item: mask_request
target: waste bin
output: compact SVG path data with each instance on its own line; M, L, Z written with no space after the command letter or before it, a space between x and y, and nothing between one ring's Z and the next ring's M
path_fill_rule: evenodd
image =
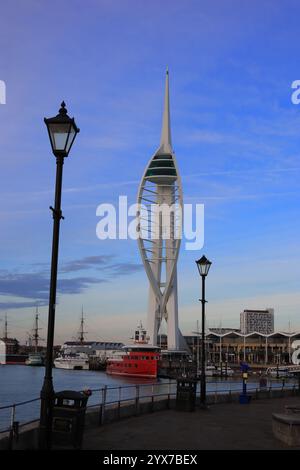
M81 448L84 426L86 408L89 395L89 392L79 392L67 390L56 393L55 396L53 409L52 434L53 444L59 446L72 446L77 449Z
M181 379L177 379L177 383L176 406L176 410L183 411L195 411L196 397L197 380L193 379L183 378L179 378Z

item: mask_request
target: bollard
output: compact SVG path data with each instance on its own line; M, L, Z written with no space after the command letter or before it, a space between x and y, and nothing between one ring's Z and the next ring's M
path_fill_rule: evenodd
M249 367L249 365L244 362L241 363L242 378L243 382L242 381L243 386L243 390L241 395L239 397L239 403L242 404L247 404L250 402L251 398L251 396L248 396L247 393L247 382Z

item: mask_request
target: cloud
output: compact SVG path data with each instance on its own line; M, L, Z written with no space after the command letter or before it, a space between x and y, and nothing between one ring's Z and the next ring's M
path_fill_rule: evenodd
M18 297L31 299L35 299L35 303L40 302L47 301L49 294L49 277L43 272L37 272L35 273L8 273L0 275L0 295ZM106 280L92 277L81 277L68 279L59 277L57 284L57 292L60 294L75 294L79 293L90 285L97 283L104 282Z
M110 263L115 255L96 255L74 260L63 263L58 273L65 274L91 269L97 269L101 268L102 277L86 276L73 277L69 278L58 275L57 288L57 294L79 294L86 289L95 284L109 282L115 277L132 274L142 269L142 264L128 263ZM0 308L6 309L11 308L23 308L36 306L37 302L42 306L48 304L49 290L50 283L48 265L47 263L36 263L34 266L44 267L42 271L27 273L18 273L14 272L0 271L0 295L24 299L34 299L29 301L4 301L0 302Z
M114 277L119 276L130 274L132 274L140 271L144 268L142 264L132 263L116 263L116 264L108 266L107 268L110 273L110 275Z
M67 273L74 272L86 269L88 269L96 267L100 265L102 266L107 264L113 257L113 255L99 255L97 256L93 256L85 257L81 259L71 261L64 264L62 266L60 269L60 272Z
M98 255L86 257L64 263L60 269L60 272L65 273L77 272L82 270L95 269L100 268L102 273L105 273L108 278L125 275L132 274L139 271L143 268L142 264L132 263L128 262L116 263L110 263L116 257L110 254L108 255Z

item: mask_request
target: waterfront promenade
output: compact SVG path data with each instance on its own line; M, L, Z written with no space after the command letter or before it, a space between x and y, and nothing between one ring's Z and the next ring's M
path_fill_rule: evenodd
M99 427L86 430L84 438L83 449L120 450L155 449L183 450L192 449L203 450L230 449L234 450L289 449L286 445L274 438L272 431L272 412L283 412L285 405L300 405L300 397L287 397L254 401L248 405L241 405L237 403L229 403L211 405L207 410L199 410L192 412L181 412L173 410L168 410L126 419Z

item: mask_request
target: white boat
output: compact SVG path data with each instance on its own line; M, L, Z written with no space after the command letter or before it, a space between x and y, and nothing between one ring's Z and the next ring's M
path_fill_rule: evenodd
M83 353L71 353L67 354L61 355L54 360L54 364L56 368L72 370L89 370L89 359L87 354Z
M35 354L29 354L28 359L26 359L25 364L31 366L41 366L45 363L44 362L42 355L38 353L33 353Z
M277 367L276 366L274 367L270 367L266 370L266 374L269 376L277 378L278 377L282 378L283 377L290 377L292 376L291 369L288 367L281 366Z
M210 366L206 366L205 373L206 376L208 377L212 377L214 376L216 371L216 367L211 365ZM201 376L201 372L200 370L200 374Z
M222 372L221 370L221 367L217 365L207 365L205 369L205 375L208 377L219 377L232 376L234 375L234 371L228 365L227 369L224 365L222 368ZM198 373L199 377L201 374L201 370L199 370Z

